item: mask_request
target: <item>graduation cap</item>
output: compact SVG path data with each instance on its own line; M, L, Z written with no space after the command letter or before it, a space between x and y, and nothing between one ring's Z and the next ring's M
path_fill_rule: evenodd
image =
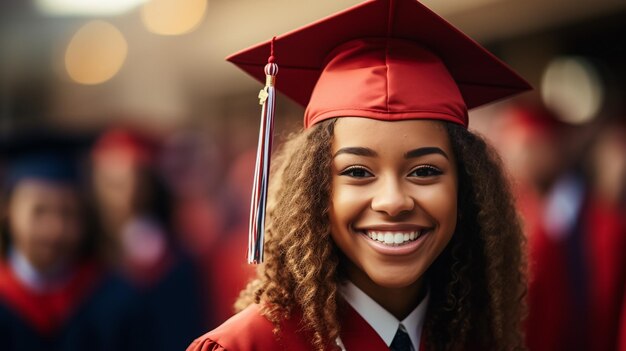
M27 179L36 179L78 186L82 179L82 171L80 163L80 158L89 142L89 137L85 136L70 135L51 131L37 130L28 130L4 138L0 143L0 148L2 156L1 161L5 167L2 183L3 190L7 191L11 189L21 181Z
M117 127L103 132L94 143L91 155L93 160L107 164L107 166L115 166L120 163L147 166L153 165L156 155L157 147L156 140L153 140L146 135L134 130L120 127Z
M433 119L468 125L468 110L530 89L530 85L499 59L443 19L415 0L370 0L288 33L281 35L228 57L227 59L258 80L267 84L260 95L263 108L251 212L249 262L262 262L263 235L272 137L274 94L276 89L306 108L304 119L305 128L327 119L345 116L367 117L382 120ZM281 78L276 80L279 65Z

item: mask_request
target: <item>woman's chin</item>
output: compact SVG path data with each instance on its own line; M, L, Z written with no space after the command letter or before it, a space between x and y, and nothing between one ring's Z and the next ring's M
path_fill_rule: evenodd
M421 278L422 274L399 274L396 272L376 272L376 274L370 275L370 279L377 285L383 288L390 289L400 289L408 287L414 284Z

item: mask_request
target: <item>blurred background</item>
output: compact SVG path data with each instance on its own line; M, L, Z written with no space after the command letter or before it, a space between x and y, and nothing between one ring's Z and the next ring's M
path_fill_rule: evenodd
M258 131L258 83L223 60L227 55L361 2L356 0L3 0L0 4L0 209L2 264L0 268L0 343L7 350L69 349L123 349L180 350L201 333L227 319L236 296L254 271L245 264L248 208ZM471 128L485 135L500 153L512 179L528 239L530 285L527 342L530 350L626 350L626 33L626 2L622 0L453 0L443 1L426 0L422 2L507 62L535 87L535 91L470 112ZM276 128L276 143L301 126L303 108L278 94Z

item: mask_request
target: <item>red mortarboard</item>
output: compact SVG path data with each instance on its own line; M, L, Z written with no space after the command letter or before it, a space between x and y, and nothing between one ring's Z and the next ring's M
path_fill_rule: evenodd
M307 108L305 115L305 128L325 119L344 116L357 116L388 120L427 118L447 120L467 125L467 110L530 89L529 84L493 55L416 0L371 0L275 38L274 49L280 73L276 89ZM271 40L229 56L228 60L261 82L266 81L263 69L270 51Z
M326 119L345 116L367 117L381 120L434 119L443 120L468 126L467 110L530 89L529 84L493 55L440 17L415 0L370 0L311 24L230 56L228 60L267 86L259 95L263 107L251 211L248 262L261 262L263 258L263 236L271 149L274 102L274 87L306 108L304 123L306 128ZM280 65L280 76L275 84L278 67Z
M94 146L92 152L92 158L97 161L104 160L105 163L111 161L111 156L114 157L116 162L124 162L125 164L146 165L150 165L154 160L155 146L150 139L130 130L121 128L114 128L105 132L99 137Z

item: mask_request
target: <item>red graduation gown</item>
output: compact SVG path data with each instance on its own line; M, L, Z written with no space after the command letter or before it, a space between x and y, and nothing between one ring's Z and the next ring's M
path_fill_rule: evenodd
M10 267L4 262L0 262L0 301L13 309L26 320L30 322L41 334L52 334L58 326L66 320L91 292L94 285L102 275L96 263L89 262L80 266L67 283L55 291L44 293L33 292L22 284L13 273Z
M251 305L225 322L225 323L195 340L186 351L254 351L277 350L302 351L311 350L311 334L301 329L300 320L296 313L292 318L282 321L281 326L280 340L273 335L273 324L260 314L259 305ZM366 350L373 351L382 350L389 351L388 347L370 325L355 311L348 305L341 319L342 330L341 339L347 351L355 351ZM423 337L420 350L425 350Z
M586 226L585 231L585 243L589 276L589 288L590 296L588 321L589 347L599 350L616 350L619 340L620 306L622 306L623 293L626 288L626 236L626 224L623 207L604 201L597 196L591 198L583 214Z
M566 239L554 240L543 227L537 226L529 238L531 277L528 294L529 312L526 321L526 335L528 349L532 351L545 351L578 349L615 350L620 337L619 324L619 317L622 295L626 287L626 222L623 217L623 209L591 195L587 198L580 215L579 226L582 231L581 236L583 255L578 258L585 269L586 281L584 288L587 295L583 307L578 306L572 290L572 277L576 272L569 264Z
M622 304L621 319L621 323L619 329L619 338L617 351L626 351L626 291L625 291Z

